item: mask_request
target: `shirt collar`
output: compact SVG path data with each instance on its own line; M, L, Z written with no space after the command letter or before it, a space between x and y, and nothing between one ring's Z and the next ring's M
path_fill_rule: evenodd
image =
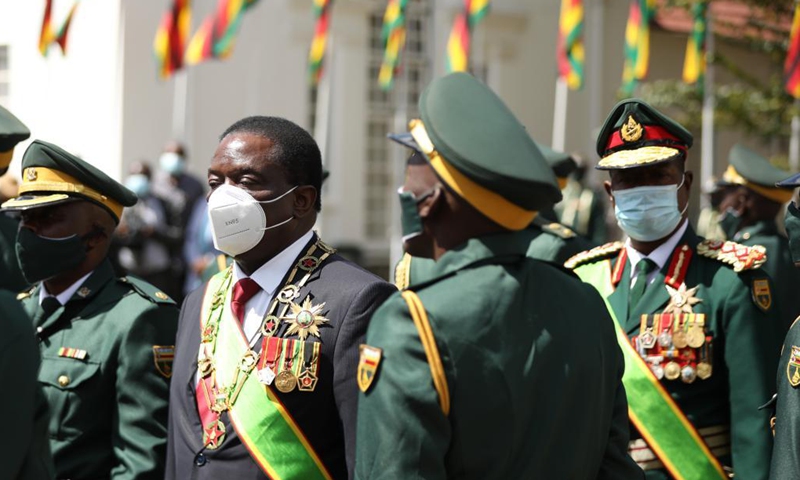
M250 277L258 284L263 291L272 296L287 272L293 265L294 262L302 251L305 245L309 243L313 236L313 231L309 230L308 232L256 270ZM238 264L234 262L233 272L234 274L234 283L241 279L248 277L240 268Z
M58 295L53 295L48 292L43 281L39 293L39 304L41 305L44 299L48 297L55 297L62 306L67 304L67 303L84 282L93 272L93 270L79 279Z
M635 267L642 258L647 258L654 262L657 266L656 272L661 270L669 259L672 253L683 236L687 229L689 224L688 220L684 220L683 225L664 242L648 255L644 255L633 248L629 237L626 241L625 246L628 258L631 264L631 278L636 274Z

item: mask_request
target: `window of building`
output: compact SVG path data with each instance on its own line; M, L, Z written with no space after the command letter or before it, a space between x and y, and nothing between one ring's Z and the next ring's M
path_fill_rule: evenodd
M410 0L406 11L406 46L403 56L401 71L396 74L394 88L387 92L382 90L377 80L384 53L384 47L381 38L386 1L377 1L369 18L369 60L367 72L369 89L368 94L366 158L365 173L365 226L366 241L378 244L388 245L391 222L391 202L396 201L393 174L393 160L397 158L393 149L398 148L387 141L386 135L394 130L396 113L401 107L406 109L406 122L418 115L417 105L420 94L430 79L431 72L430 63L429 21L431 14L432 0Z

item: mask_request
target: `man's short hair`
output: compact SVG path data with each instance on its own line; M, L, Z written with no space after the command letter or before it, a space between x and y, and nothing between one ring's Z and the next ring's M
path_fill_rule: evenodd
M287 175L287 181L294 185L311 185L317 190L317 198L314 206L316 211L321 211L322 164L320 151L313 137L305 129L290 121L280 117L258 116L252 116L241 119L226 129L220 137L220 141L232 133L249 133L267 138L273 142L274 146L271 150L269 159L279 165Z

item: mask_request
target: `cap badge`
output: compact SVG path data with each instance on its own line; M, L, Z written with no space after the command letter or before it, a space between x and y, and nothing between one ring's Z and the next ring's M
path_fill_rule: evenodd
M629 115L628 121L622 126L620 131L622 139L626 142L633 142L638 141L641 137L643 132L643 128L640 123L635 120L632 115Z
M37 177L38 177L38 173L35 168L29 168L27 169L26 170L26 179L31 182L36 181Z

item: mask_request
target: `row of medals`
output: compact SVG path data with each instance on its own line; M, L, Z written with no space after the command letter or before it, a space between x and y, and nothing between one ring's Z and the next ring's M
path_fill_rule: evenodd
M698 378L704 380L710 378L712 374L712 366L709 358L704 358L695 364L691 361L680 363L679 351L689 348L696 350L704 346L708 349L711 344L711 337L706 338L703 328L696 323L691 324L685 332L680 322L677 323L682 327L673 333L668 330L664 330L656 336L652 329L648 329L636 339L640 355L644 358L654 375L659 379L677 380L679 377L684 383L691 384ZM662 366L664 359L664 352L670 360ZM657 352L649 353L645 350L652 350L658 345ZM660 351L661 355L655 354ZM676 320L680 319L679 315Z

